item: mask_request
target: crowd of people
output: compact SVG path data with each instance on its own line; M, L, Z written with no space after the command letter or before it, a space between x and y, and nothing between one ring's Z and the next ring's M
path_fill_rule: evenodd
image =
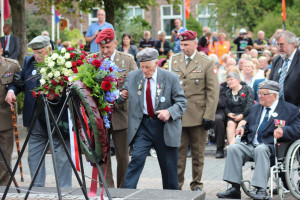
M139 178L144 166L146 157L151 149L155 149L162 174L163 189L182 189L188 152L190 151L192 159L192 180L189 187L194 191L203 191L202 175L204 163L204 154L208 130L213 130L216 136L217 148L215 158L225 158L225 146L227 150L227 156L223 179L233 186L226 191L216 194L220 198L241 198L240 185L243 162L253 157L256 165L252 184L257 188L257 199L264 199L266 195L270 157L274 154L273 137L294 140L300 139L300 94L296 88L300 82L300 60L299 43L295 34L289 31L278 29L270 40L266 39L263 30L258 31L256 40L252 41L252 34L245 29L240 29L240 35L232 42L237 45L237 54L232 53L228 36L224 33L212 33L209 27L204 27L202 36L198 37L196 32L182 28L180 18L174 21L175 28L172 32L171 42L167 40L165 31L159 31L157 40L151 37L151 32L146 30L138 47L132 44L132 35L124 33L119 45L112 25L105 21L105 12L101 9L97 11L98 22L90 25L85 36L86 43L90 43L90 51L100 59L108 57L121 69L118 75L121 92L117 102L119 106L114 109L110 134L113 142L117 160L117 188L136 188ZM1 108L7 112L0 117L7 116L10 108L16 100L16 94L25 89L24 111L23 112L24 126L28 127L29 121L36 103L30 91L39 84L38 78L18 84L13 78L20 68L17 61L7 58L6 55L14 56L13 45L13 35L1 39L1 66L8 66L4 63L13 63L15 68L1 68L4 74L1 78L3 86L1 90ZM35 37L28 45L33 51L33 55L26 57L19 76L24 81L36 74L34 64L43 60L51 49L71 46L70 42L58 40L54 45L45 32L40 36ZM29 163L31 175L33 175L47 139L45 122L38 120L29 141ZM58 172L63 187L71 187L71 170L65 155L58 158ZM12 126L7 127L0 124L0 145L11 144ZM109 154L106 180L108 187L115 187ZM44 187L46 174L44 164L33 186ZM7 184L9 173L3 173L5 167L1 165L0 185ZM279 128L275 127L271 120L278 119L286 121L286 126ZM10 162L12 150L7 147L6 155ZM56 138L55 151L61 151L61 146ZM128 145L133 146L130 161ZM11 35L7 30L4 35ZM48 97L52 101L56 100L52 97ZM281 112L286 109L290 112Z

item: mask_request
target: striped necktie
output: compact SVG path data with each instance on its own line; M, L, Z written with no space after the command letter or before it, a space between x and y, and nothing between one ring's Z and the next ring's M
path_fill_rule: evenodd
M270 108L266 108L267 111L266 112L262 122L259 127L258 131L257 132L258 136L257 134L257 141L260 143L262 143L261 136L263 131L267 124L269 117L269 111L272 109Z
M186 67L187 69L192 59L189 57L186 59L188 61Z
M279 83L281 87L280 86L279 96L281 100L284 100L284 81L287 74L288 66L289 59L287 57L284 61L284 63L281 69L280 77L279 79Z

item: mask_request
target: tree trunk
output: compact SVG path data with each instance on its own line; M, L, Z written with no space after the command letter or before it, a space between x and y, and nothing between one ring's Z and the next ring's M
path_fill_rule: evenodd
M12 26L12 29L13 35L19 38L20 47L19 51L18 60L21 66L23 65L24 58L27 56L27 42L28 44L27 37L27 32L25 14L25 0L9 0L9 2L11 6Z
M104 0L104 4L106 16L106 22L110 23L114 26L115 17L114 14L114 3L110 0Z
M151 24L151 32L152 38L156 39L158 35L156 34L158 33L157 26L157 18L156 7L154 6L152 7L151 8L151 13L152 17Z

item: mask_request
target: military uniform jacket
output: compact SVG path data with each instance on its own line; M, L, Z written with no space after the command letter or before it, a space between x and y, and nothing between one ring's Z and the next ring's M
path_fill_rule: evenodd
M0 70L0 77L1 81L0 86L0 131L8 130L9 129L13 128L12 114L10 106L5 100L6 95L8 90L8 85L12 83L13 81L14 74L19 72L20 70L20 66L18 62L18 61L11 59L2 57L1 59Z
M119 72L117 76L119 80L118 89L122 88L129 72L130 71L137 69L137 64L136 64L132 55L122 52L116 50L113 62L119 67ZM114 111L112 117L112 124L113 130L120 130L128 128L128 103L123 103L125 104L119 105L114 107ZM97 53L98 57L98 58L102 59L103 57L101 53Z
M190 127L195 126L202 125L203 118L211 120L214 120L219 96L219 87L217 73L213 60L196 52L194 57L187 68L184 53L176 54L170 59L169 70L177 74L179 78L185 94L188 100L186 112L185 110L182 121L183 127Z

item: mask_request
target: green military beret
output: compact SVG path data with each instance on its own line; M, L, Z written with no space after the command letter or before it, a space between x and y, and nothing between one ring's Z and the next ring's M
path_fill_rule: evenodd
M154 60L158 58L158 54L159 55L157 50L152 48L146 48L142 50L137 54L137 58L138 58L140 62L144 62Z
M27 45L28 47L34 49L32 50L36 50L41 49L50 45L50 38L46 36L41 35L39 36L38 36L31 40L31 42Z

